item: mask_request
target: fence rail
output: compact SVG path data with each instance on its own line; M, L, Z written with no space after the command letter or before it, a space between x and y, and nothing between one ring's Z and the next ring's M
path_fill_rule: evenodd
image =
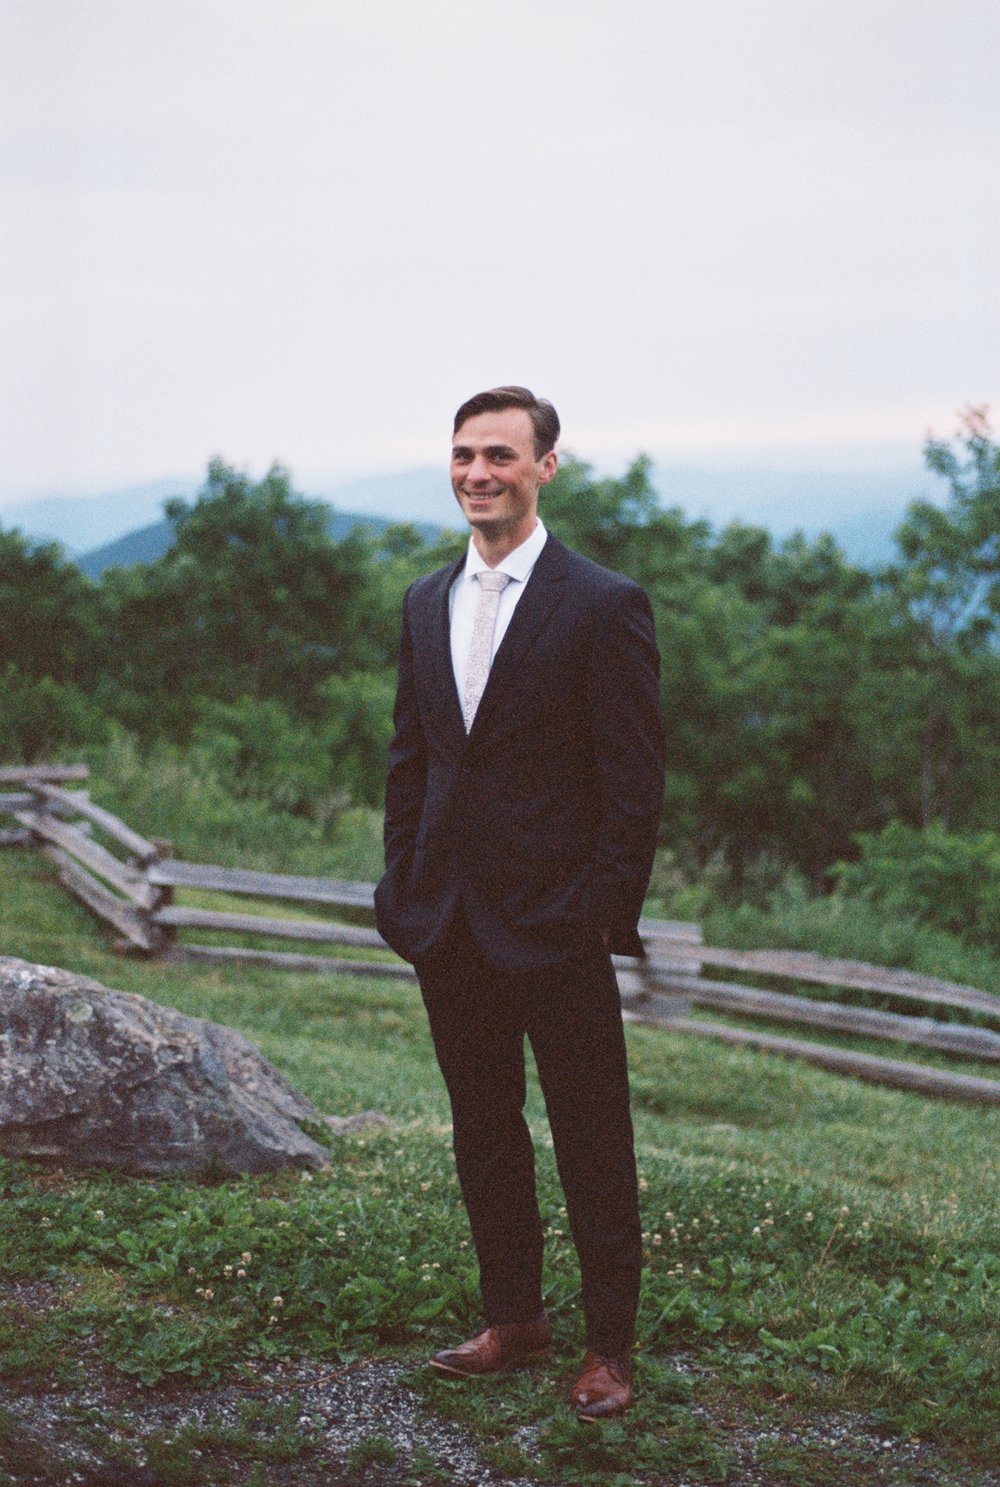
M0 828L0 846L35 845L55 867L60 884L115 934L115 948L176 962L247 963L292 971L335 972L410 980L414 970L393 955L373 926L325 918L262 914L176 902L176 893L218 893L335 910L371 919L374 889L370 883L259 872L175 860L168 843L145 838L91 800L85 790L64 787L87 778L85 766L0 769L0 811L18 824ZM858 1078L945 1097L1000 1105L1000 1081L875 1055L825 1042L779 1036L756 1028L691 1018L691 1008L708 1008L715 1016L793 1024L831 1034L890 1040L955 1057L1000 1064L1000 1032L981 1024L1000 1021L1000 998L988 992L911 972L788 950L745 951L704 945L697 924L644 919L639 923L647 960L614 959L626 1019L793 1057ZM703 977L706 967L892 999L930 1009L921 1015L822 999L809 991L792 993ZM272 946L254 947L180 941L179 931L209 932L367 952L363 957L314 954ZM977 1017L978 1024L936 1019L929 1010L948 1008ZM111 842L110 848L94 838L95 829Z

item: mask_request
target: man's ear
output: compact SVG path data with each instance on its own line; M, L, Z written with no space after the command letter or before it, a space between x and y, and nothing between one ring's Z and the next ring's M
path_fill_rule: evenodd
M558 465L558 457L556 452L553 450L545 454L540 462L542 472L538 484L543 485L549 483L554 477L556 473Z

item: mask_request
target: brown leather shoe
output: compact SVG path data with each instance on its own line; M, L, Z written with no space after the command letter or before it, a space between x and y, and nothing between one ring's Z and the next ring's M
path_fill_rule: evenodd
M580 1421L597 1421L622 1415L630 1408L633 1398L630 1361L626 1358L614 1358L587 1351L570 1400Z
M490 1327L474 1338L455 1348L441 1351L429 1360L431 1366L447 1374L465 1377L476 1377L505 1371L548 1349L551 1341L551 1331L549 1321L544 1317L534 1322L505 1324Z

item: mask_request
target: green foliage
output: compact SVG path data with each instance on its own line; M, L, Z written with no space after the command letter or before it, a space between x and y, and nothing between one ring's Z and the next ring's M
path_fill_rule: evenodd
M323 748L335 771L338 784L350 801L379 806L384 800L385 764L392 735L392 719L396 682L395 671L357 672L333 676L317 690L324 709L320 725Z
M905 567L892 572L930 645L941 645L954 641L971 648L993 635L1000 612L1000 449L994 444L986 408L971 408L962 416L954 449L947 441L930 438L925 449L927 466L949 484L949 502L945 509L922 500L912 503L896 536Z
M355 1472L364 1472L369 1465L394 1465L398 1458L398 1451L391 1441L383 1434L377 1433L366 1437L349 1450L347 1460L348 1468Z
M240 798L231 787L240 783L219 773L221 751L205 745L186 749L162 740L140 749L134 738L118 730L107 747L90 758L96 761L92 791L94 798L139 831L171 842L177 855L191 860L290 872L297 863L300 871L322 874L330 853L329 840L336 830L336 816L314 821L298 817L248 793Z
M39 678L27 675L11 662L0 668L0 760L19 763L52 762L86 746L100 745L110 732L102 714L81 688L72 682L58 682L47 676Z
M862 834L857 838L860 860L837 864L831 871L844 893L869 901L887 918L906 918L926 922L971 940L1000 948L1000 836L993 832L950 834L935 822L922 831L894 820L878 834Z
M925 825L937 817L947 824L960 810L971 825L977 822L974 802L986 794L992 803L984 819L994 820L999 765L995 748L982 746L996 738L998 721L996 643L1000 613L1000 448L994 443L986 409L970 408L961 420L954 446L943 440L929 439L924 452L929 469L947 481L950 496L944 508L924 500L912 503L896 536L901 558L880 576L911 633L905 691L912 692L921 726L916 754L920 820Z
M263 802L273 809L295 813L320 822L332 820L349 797L337 787L344 764L318 724L293 717L288 708L274 699L243 697L231 704L208 700L199 705L199 719L192 732L190 755L203 761L203 765L216 779L225 781L227 789L237 798Z
M554 479L541 493L540 510L546 526L573 548L605 566L632 572L635 565L627 561L631 551L638 553L652 534L659 516L658 500L650 478L652 463L647 456L638 456L621 478L595 479L589 465L572 458L564 459Z
M326 507L293 494L287 473L276 466L257 484L216 460L210 465L205 489L191 509L178 501L168 503L167 513L176 530L173 546L156 564L109 571L104 580L106 638L115 655L115 692L106 689L106 701L132 728L148 731L145 699L157 699L156 729L179 736L189 727L198 698L233 704L241 697L276 700L310 717L316 712L315 689L333 673L388 659L385 636L370 628L366 603L371 575L368 543L355 534L336 544L328 534Z
M650 1472L682 1474L683 1478L694 1477L700 1483L725 1483L732 1478L736 1464L733 1452L693 1419L688 1410L669 1409L633 1414L628 1423L612 1422L599 1429L567 1420L557 1420L541 1433L540 1442L543 1465L555 1480L572 1483L574 1487L633 1487L637 1479Z
M876 834L891 820L966 833L992 829L1000 813L1000 652L995 643L1000 604L999 455L984 410L970 410L952 442L929 441L927 466L948 485L945 504L915 503L898 534L899 561L875 575L850 565L829 537L776 541L764 530L735 523L720 532L657 504L648 458L637 457L621 477L597 477L587 465L568 458L542 496L542 513L553 532L587 555L637 578L651 595L660 643L668 770L661 839L690 878L721 862L733 893L757 902L763 882L792 867L817 891L832 863L855 856L854 836ZM381 804L402 595L413 578L462 553L468 536L451 532L429 547L411 525L333 542L325 506L296 495L287 472L276 466L259 483L215 460L194 506L170 503L175 544L158 562L108 573L92 586L53 547L32 548L17 534L0 534L0 599L10 620L0 645L0 758L27 759L86 745L96 763L104 722L114 720L153 754L165 743L192 749L193 769L242 801L258 832L257 804L329 833L342 809ZM209 815L227 814L209 786Z
M50 678L57 682L84 681L89 674L97 624L97 591L76 565L69 561L56 544L33 544L16 531L0 532L0 615L4 616L0 633L0 672L12 664L25 676L33 679Z
M479 1434L491 1457L516 1469L515 1441L534 1442L530 1472L559 1482L739 1479L729 1422L745 1411L778 1411L771 1424L862 1412L891 1436L917 1436L985 1466L995 1458L1000 1411L997 1297L1000 1293L1000 1111L947 1104L852 1083L803 1066L648 1028L629 1027L645 1250L635 1413L627 1425L580 1433L563 1403L581 1354L577 1271L536 1080L529 1080L527 1115L539 1144L539 1191L546 1229L546 1300L555 1322L556 1362L469 1390L416 1368L404 1379L434 1415L459 1419ZM0 853L0 928L11 950L239 1027L323 1110L384 1109L390 1127L332 1139L329 1171L253 1179L137 1181L106 1173L58 1173L16 1162L0 1162L0 1276L51 1287L48 1309L32 1316L10 1301L0 1311L0 1368L10 1379L41 1377L55 1358L68 1373L99 1361L151 1387L219 1382L285 1359L342 1360L387 1352L418 1364L435 1345L467 1335L479 1322L475 1266L453 1174L448 1110L416 989L397 982L275 975L258 969L204 970L114 960L96 927L69 905L34 858ZM771 893L788 920L812 901L788 885ZM245 1458L266 1460L260 1439ZM331 846L331 871L344 870Z

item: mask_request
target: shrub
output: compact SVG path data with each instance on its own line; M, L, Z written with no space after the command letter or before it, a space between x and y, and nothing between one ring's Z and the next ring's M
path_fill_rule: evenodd
M888 917L908 918L946 930L972 940L1000 947L1000 835L992 832L948 833L936 822L921 831L894 820L878 833L865 833L856 838L861 855L857 862L836 864L831 871L841 892L865 899Z
M245 695L232 705L207 699L199 705L200 720L194 729L192 743L210 771L225 781L234 797L266 801L270 806L328 824L347 801L337 786L338 762L316 727L294 719L283 705L272 699L255 699Z
M100 713L81 689L72 682L59 683L48 677L37 679L26 676L10 662L0 670L0 759L10 762L32 763L53 761L70 749L78 749L83 745L102 742L107 736L108 728Z

